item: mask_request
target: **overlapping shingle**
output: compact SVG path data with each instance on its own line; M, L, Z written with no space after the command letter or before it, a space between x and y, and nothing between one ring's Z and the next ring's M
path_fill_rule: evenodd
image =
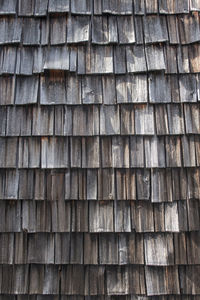
M200 124L199 105L200 95L199 0L150 1L146 0L42 0L2 0L0 4L0 128L0 252L0 299L13 300L89 300L155 300L197 300L200 294L199 283L200 216L199 211L200 187Z

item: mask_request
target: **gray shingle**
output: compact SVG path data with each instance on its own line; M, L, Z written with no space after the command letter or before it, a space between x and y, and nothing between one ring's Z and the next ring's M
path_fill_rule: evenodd
M26 45L39 45L40 43L40 21L39 19L29 18L25 18L23 24L23 44Z
M103 135L115 135L120 134L120 121L119 106L101 106L100 113L100 134Z
M73 14L77 14L90 15L92 11L92 4L90 0L74 0L72 1L71 2L71 13Z
M155 133L154 116L154 111L153 106L141 105L135 107L135 133L139 135L152 135Z
M73 109L73 135L76 136L88 136L99 135L99 110L97 106L89 106L83 107L79 106L75 106Z
M164 57L163 47L155 45L150 45L152 46L147 46L146 45L145 50L147 61L147 65L148 71L154 71L165 70L166 68Z
M85 16L69 16L67 20L67 43L79 43L88 42L90 37L90 21L89 17Z
M69 5L69 0L57 0L56 2L53 0L49 0L48 12L51 13L60 13L69 12L70 4Z
M27 77L23 76L19 76L16 80L16 87L15 104L21 105L33 103L37 103L38 91L39 84L39 80L38 76Z
M48 76L41 76L40 79L40 103L45 105L48 104L65 104L66 102L66 93L65 86L66 82L65 81L65 77L63 73L58 73L60 74L54 73L52 73Z
M196 102L197 100L197 84L195 76L196 75L180 75L179 80L180 92L180 96L181 102Z
M142 72L146 72L147 70L146 60L145 56L144 47L142 46L127 46L126 49L127 70L129 72L137 73Z
M0 44L21 43L22 27L22 20L19 18L10 18L4 17L0 19Z
M168 1L163 0L159 0L159 12L165 14L178 14L189 13L189 1L187 0L175 0L172 4L172 1L166 0Z
M118 16L117 19L118 27L119 43L122 44L128 44L135 43L135 34L134 21L133 16L121 17Z
M192 43L197 42L200 40L200 30L198 13L194 13L193 15L185 15L178 18L179 24L179 28L180 40L182 44L188 44Z
M164 16L146 16L143 18L144 26L144 31L145 43L155 43L164 42L168 41L168 37L167 26L166 20Z
M92 25L92 43L97 44L103 44L116 43L118 42L118 38L117 21L116 17L110 16L94 16Z
M37 16L46 16L47 12L48 0L35 0L35 6L34 15Z
M9 15L16 14L17 2L17 0L2 0L0 4L0 14L4 15L8 14Z
M24 0L19 0L18 5L18 10L19 16L32 16L34 13L34 5L35 1L33 0L28 1Z
M113 73L113 48L109 46L93 46L91 47L86 49L86 61L85 59L86 65L86 74L100 74ZM84 61L81 62L84 63Z
M132 1L130 0L103 0L102 7L103 14L104 13L114 14L121 15L128 15L132 14Z
M28 47L24 48L18 48L17 57L16 70L16 74L25 75L32 75L33 71L33 50L31 47Z
M5 74L14 74L15 72L16 56L17 52L17 48L15 47L4 47L3 50L2 57L3 59L0 71L0 73Z
M0 76L0 104L3 105L7 105L14 104L15 86L15 78L14 76L4 77Z
M44 69L51 70L69 70L69 59L70 61L69 53L70 49L66 46L53 46L55 47L51 47L46 54L46 56L44 64Z
M143 0L136 0L132 1L134 2L134 11L136 15L143 15L145 12L145 1Z
M154 73L156 74L150 73L148 80L149 82L149 98L150 102L155 103L167 103L171 102L171 92L170 77L165 76L163 73Z
M67 22L66 17L64 16L60 16L59 18L53 17L50 18L50 41L51 45L53 45L64 44L66 41L66 34L67 26L66 28Z
M53 137L55 138L47 138L43 137L41 141L42 142L41 147L41 167L44 168L67 168L69 165L69 156L68 152L69 144L68 138L59 137L59 138Z
M147 79L146 75L118 75L116 78L116 84L117 102L120 103L142 103L147 102L147 96L148 98L147 91Z
M99 76L86 76L82 78L82 86L81 84L82 92L82 103L85 104L102 103L102 86L101 77Z
M149 265L156 266L173 265L174 263L174 252L173 239L173 235L171 234L165 234L167 235L161 234L145 234L144 237L145 258L146 264Z

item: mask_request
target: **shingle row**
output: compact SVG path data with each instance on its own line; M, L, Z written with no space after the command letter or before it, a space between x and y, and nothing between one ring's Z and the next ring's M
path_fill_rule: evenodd
M38 294L55 295L59 294L70 295L126 295L130 294L145 295L165 295L169 294L180 295L180 293L185 295L193 293L200 294L199 282L198 278L199 266L181 266L155 267L131 266L78 266L34 265L17 265L13 266L5 265L0 265L1 272L2 276L1 281L1 292L7 294ZM105 275L108 280L104 281ZM145 288L145 281L148 283Z
M28 4L26 0L2 0L0 7L1 14L15 14L17 13L21 16L44 16L48 13L66 13L90 15L94 12L94 14L103 14L130 15L134 13L139 15L144 14L177 14L188 13L191 11L200 11L200 5L198 0L182 0L184 1L176 0L167 0L169 1L161 0L156 1L138 0L115 0L117 1L109 0L96 0L92 1L86 0L57 0L56 2L52 0L28 0Z
M45 200L50 201L71 200L145 200L149 200L154 203L165 202L170 202L178 200L195 199L200 200L200 168L188 168L181 169L177 168L173 169L115 169L92 169L50 170L1 170L0 175L0 200L15 200L19 199L30 200Z
M106 168L154 168L177 167L195 167L200 166L200 135L192 136L151 136L142 137L138 136L126 137L117 136L111 137L44 137L0 138L0 168L40 168L44 169L53 168L97 168L101 167Z
M54 72L49 75L38 76L0 76L0 105L21 105L34 104L38 102L42 105L49 105L66 104L70 105L89 104L144 103L160 103L183 102L196 102L200 100L200 80L198 75L191 74L177 75L168 75L153 73L147 75L139 74L108 76L86 76L66 75L61 72Z
M140 45L126 46L80 46L76 47L62 46L54 46L50 48L46 47L15 47L7 46L0 48L0 74L6 74L29 75L41 73L48 70L67 71L73 73L82 74L113 73L117 74L136 73L159 72L165 72L165 74L173 74L196 73L200 72L200 44L195 43L188 46L171 46L149 45L145 47ZM102 62L97 60L100 55Z
M200 108L198 104L174 104L153 105L137 104L127 104L103 106L99 107L94 105L86 106L66 106L62 105L56 106L0 106L1 123L0 136L87 136L110 135L167 135L200 134Z
M40 232L88 232L92 233L99 232L149 232L175 232L196 231L200 231L200 208L199 199L191 200L186 201L178 201L162 203L152 203L149 201L115 201L111 200L101 201L80 201L76 200L72 201L40 201L20 200L0 201L0 232L27 232L31 233Z
M129 16L124 17L122 16L96 16L92 17L86 16L66 16L43 18L17 18L4 16L0 18L0 44L17 44L21 42L24 45L52 45L73 44L90 42L94 44L135 44L153 44L157 43L184 44L182 45L193 43L200 41L199 34L200 34L199 19L198 13L188 15L172 16L160 16L156 15L152 16L137 17Z
M91 296L77 296L69 295L71 296L61 295L31 295L25 294L27 295L14 295L16 296L10 295L8 296L4 295L0 296L0 300L49 300L49 298L52 300L60 300L58 299L65 300L116 300L120 298L122 300L174 300L199 300L200 296L196 295L172 295L168 296L168 295L156 296L150 297L152 296L142 296L131 294L133 295L122 295L118 296L114 295L105 296L107 295Z
M0 241L5 246L0 248L0 264L71 264L75 265L79 264L90 265L125 265L129 264L134 265L164 266L171 265L187 265L200 264L200 231L192 231L194 232L170 233L129 233L125 234L121 233L95 233L91 234L87 233L0 233Z

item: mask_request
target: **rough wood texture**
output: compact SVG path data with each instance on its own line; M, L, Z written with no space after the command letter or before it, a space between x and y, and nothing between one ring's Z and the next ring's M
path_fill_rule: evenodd
M200 0L0 0L0 214L0 300L199 300L200 288L200 106Z

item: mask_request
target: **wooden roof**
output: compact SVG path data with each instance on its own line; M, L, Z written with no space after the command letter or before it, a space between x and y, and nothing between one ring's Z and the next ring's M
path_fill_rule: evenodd
M200 300L200 0L0 0L0 300Z

